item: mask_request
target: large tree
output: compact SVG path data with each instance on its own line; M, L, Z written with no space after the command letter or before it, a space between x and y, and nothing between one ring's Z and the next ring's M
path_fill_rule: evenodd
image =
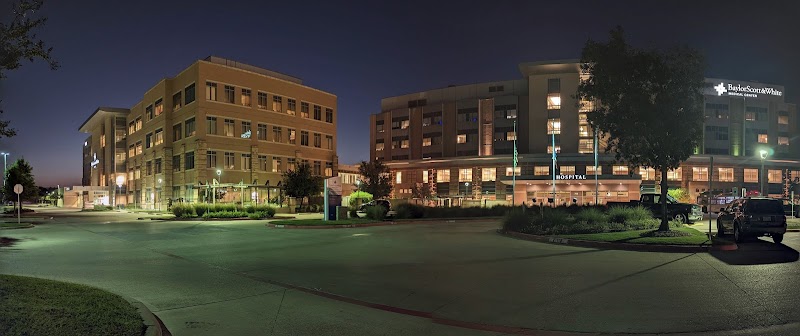
M32 168L26 160L22 159L19 159L6 170L6 183L3 191L7 201L17 202L17 196L13 189L16 184L21 184L23 187L23 191L19 198L22 201L33 201L38 197L39 191L35 184L34 176L32 172ZM16 203L21 212L22 207L21 203Z
M52 47L46 47L43 41L37 38L36 30L44 26L46 19L42 17L36 18L34 17L42 5L41 1L22 0L0 8L2 12L11 13L9 22L0 22L0 80L4 79L8 71L16 69L22 66L22 61L27 60L31 62L40 59L48 63L51 69L55 70L60 66L51 56ZM0 120L0 137L10 137L16 134L15 130L9 127L9 121Z
M608 42L587 41L581 56L582 70L590 76L579 85L578 96L582 101L594 101L594 111L588 114L589 124L599 132L599 137L607 139L606 150L615 153L617 160L625 162L632 166L654 168L661 173L661 201L663 214L659 231L669 231L666 207L667 195L667 171L676 168L692 154L701 141L703 122L703 97L705 61L700 52L685 46L678 46L663 50L635 48L626 43L622 27L611 30Z
M375 199L379 199L387 197L392 191L391 177L389 168L380 160L370 162L362 161L359 167L359 173L363 177L359 186L359 190L372 194Z
M305 198L311 196L321 193L323 189L323 181L321 176L313 175L310 166L307 164L300 164L293 170L289 170L283 173L283 184L286 194L291 197L300 198L302 207Z

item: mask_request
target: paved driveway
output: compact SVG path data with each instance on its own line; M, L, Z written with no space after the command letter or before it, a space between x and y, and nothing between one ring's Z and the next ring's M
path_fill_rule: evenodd
M800 234L788 234L783 246L763 240L743 244L738 251L703 254L652 253L596 250L519 241L494 234L497 223L465 222L331 230L265 229L263 221L215 222L171 222L135 220L136 215L97 213L53 213L54 219L32 229L0 232L5 235L24 239L14 247L0 253L0 273L29 275L85 283L137 298L157 313L175 335L262 334L356 334L363 335L440 334L493 334L431 323L430 319L392 313L320 297L281 286L287 284L432 315L436 319L549 330L618 333L654 333L747 329L752 335L773 332L791 335L800 320L800 294L798 289Z

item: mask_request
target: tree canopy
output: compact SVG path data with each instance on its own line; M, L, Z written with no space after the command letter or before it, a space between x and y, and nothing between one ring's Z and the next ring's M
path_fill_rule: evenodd
M33 201L37 199L39 195L39 188L36 187L34 176L32 172L32 168L26 160L22 159L19 159L6 169L6 183L3 192L5 196L5 200L16 202L17 198L16 193L12 190L16 184L21 184L23 187L23 192L20 196L20 200L25 201Z
M379 199L387 197L392 191L391 177L389 168L380 160L370 162L362 161L359 167L359 173L363 177L359 186L359 190L364 191L373 195L375 199Z
M705 61L700 52L685 46L678 46L663 50L633 48L625 41L623 29L619 27L611 30L608 42L587 41L581 56L582 71L589 77L580 83L577 95L580 101L594 101L594 111L588 114L589 124L607 141L606 150L614 153L618 161L623 161L631 166L651 167L661 171L662 209L666 209L667 171L676 168L693 154L702 139L703 115L703 97ZM667 219L663 217L660 230L669 230Z
M321 176L312 175L311 167L307 164L300 164L293 170L289 170L283 173L283 185L288 196L302 199L301 200L301 206L303 203L303 198L321 193L323 189L323 182Z

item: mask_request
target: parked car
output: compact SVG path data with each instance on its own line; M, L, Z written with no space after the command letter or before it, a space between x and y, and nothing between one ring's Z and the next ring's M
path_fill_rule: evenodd
M390 202L387 200L373 200L360 206L358 211L361 212L366 212L366 208L372 206L380 206L385 208L386 210L386 217L393 217L396 211L392 210Z
M683 223L690 223L702 219L703 214L702 209L699 205L695 204L681 203L671 196L667 195L667 216ZM631 207L642 206L650 210L655 218L662 218L661 195L656 193L642 193L639 200L635 200L628 202L607 202L607 206L611 207L616 206L622 206Z
M722 210L717 220L717 224L718 236L723 236L729 233L733 234L736 242L742 242L747 236L771 236L775 243L781 243L787 228L787 222L782 202L781 200L761 197L748 197L733 201L730 205Z

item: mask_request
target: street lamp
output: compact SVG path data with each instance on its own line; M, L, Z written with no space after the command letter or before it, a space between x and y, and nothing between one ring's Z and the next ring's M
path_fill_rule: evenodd
M759 152L761 160L760 183L760 193L763 197L765 195L764 190L764 169L765 160L767 157L769 152L765 149L761 149Z
M469 187L470 183L469 182L465 182L465 198L469 193Z
M218 170L217 168L216 173L218 177L217 182L213 188L212 188L213 193L212 198L212 203L215 204L216 200L216 195L217 197L216 190L216 184L219 184L221 180L221 174L222 172L219 168Z
M122 186L125 182L125 176L123 175L118 175L116 178L116 184L118 188L119 192L120 195L121 193L121 188ZM119 196L116 196L114 199L115 205L117 205L118 209L120 208L117 199L118 201Z

